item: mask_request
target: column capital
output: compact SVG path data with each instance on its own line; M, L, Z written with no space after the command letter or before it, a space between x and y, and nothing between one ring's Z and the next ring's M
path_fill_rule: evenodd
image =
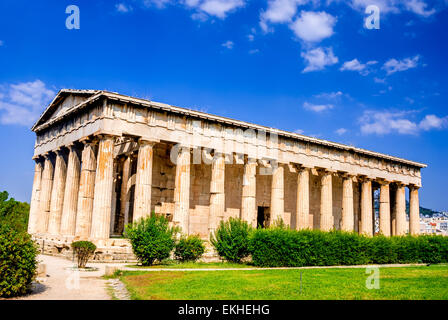
M408 188L411 190L418 190L422 187L417 185L411 184L407 186L409 187Z
M376 179L375 178L375 182L376 182L382 186L390 185L391 183L390 181L380 178Z
M87 137L82 137L81 139L77 140L84 145L89 144L94 145L98 144L98 139L95 137L89 136L85 136Z
M138 137L137 143L140 145L155 145L156 143L160 143L160 140L156 139L141 137L139 139Z
M343 171L338 171L339 175L344 179L349 179L353 180L356 176L356 174L351 173Z
M322 174L323 175L333 175L337 173L337 171L333 169L329 168L323 168L317 167L316 169L318 173Z
M32 157L32 160L36 161L34 162L39 162L45 159L44 158L42 155L36 155Z
M362 183L365 182L371 182L375 180L375 179L369 176L363 175L357 175L357 177L358 181Z
M245 154L244 157L244 164L253 164L258 165L258 163L256 158L249 157L249 156Z
M403 182L399 181L393 181L394 184L398 187L405 187L406 186Z

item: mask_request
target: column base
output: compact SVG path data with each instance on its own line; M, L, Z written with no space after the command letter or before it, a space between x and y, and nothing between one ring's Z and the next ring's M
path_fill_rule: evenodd
M132 251L131 245L128 239L121 238L119 239L105 239L103 240L87 239L94 243L97 247L94 255L90 262L114 262L119 263L132 262L136 262L137 260ZM86 239L76 239L72 236L57 236L45 234L32 234L32 239L38 244L40 253L50 255L64 257L71 260L74 259L73 252L71 245L72 241L84 240Z

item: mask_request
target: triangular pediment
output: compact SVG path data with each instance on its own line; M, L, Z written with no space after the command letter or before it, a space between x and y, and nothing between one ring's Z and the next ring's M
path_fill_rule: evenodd
M49 121L62 115L74 107L80 104L88 99L99 91L93 90L70 90L62 89L57 95L47 108L45 110L35 124L32 129L44 124Z

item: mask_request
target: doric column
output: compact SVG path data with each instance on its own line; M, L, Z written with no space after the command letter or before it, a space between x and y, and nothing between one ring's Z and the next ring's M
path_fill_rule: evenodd
M80 183L79 190L75 233L76 237L83 239L87 239L90 235L91 228L94 194L97 161L96 160L95 143L90 141L84 140L83 143L84 145L81 158L82 163L81 168Z
M209 233L214 232L219 225L220 222L224 220L225 206L225 155L220 153L221 154L215 154L212 161L211 168L210 200L209 229Z
M175 226L180 226L184 234L188 234L189 230L189 211L190 189L190 148L185 146L180 146L177 154L176 167L176 174L174 196L174 203L175 201L173 220Z
M66 178L66 174L67 166L65 156L65 151L60 149L56 151L56 159L54 177L51 198L50 215L48 229L48 233L54 235L59 235L60 231L62 212L64 201L64 197Z
M324 171L321 178L321 194L320 217L320 230L325 231L330 231L333 227L333 203L332 198L333 200L332 193L332 172Z
M272 164L272 172L271 195L271 209L270 207L271 215L271 220L270 224L276 223L279 219L283 220L284 214L284 169L283 165L277 162L278 163Z
M360 233L365 235L372 236L373 234L373 230L372 219L373 215L372 196L372 183L370 179L366 179L362 182L361 201L361 228Z
M40 203L40 212L41 216L37 223L38 228L37 229L37 233L45 233L47 232L50 213L51 197L53 183L54 167L50 154L43 155L45 159L44 166L42 175Z
M390 225L391 231L391 235L393 236L397 235L396 230L396 196L397 192L396 185L394 184L390 185L389 184L390 193L390 197L391 209L390 207L391 217Z
M380 201L379 216L379 220L380 224L379 225L380 233L385 236L390 236L391 234L390 225L391 227L390 204L390 190L389 183L385 182L380 182L381 185L380 190Z
M345 175L343 178L343 183L342 206L342 213L341 230L350 232L354 231L354 215L353 182L353 177L349 175Z
M114 162L113 153L115 137L107 135L103 135L99 143L95 183L91 230L90 237L94 239L108 239L110 235L110 224L112 205L112 200L114 168Z
M68 236L74 236L76 227L76 218L78 202L79 191L80 175L80 170L81 164L78 149L73 145L69 145L69 154L67 168L67 176L65 186L64 201L62 213L60 234Z
M242 220L247 221L251 226L256 227L257 221L256 193L256 174L257 164L256 159L248 158L244 165L244 170L242 192L242 203L241 214Z
M131 161L131 156L126 156L123 165L122 183L121 187L120 198L120 218L118 222L118 230L123 230L125 224L129 223L129 212L130 190L130 185L129 180L131 177L131 168L132 170Z
M28 227L28 234L32 234L36 233L38 228L37 223L42 217L40 214L40 199L43 165L41 159L35 157L35 165L33 185L31 201L30 205L30 209Z
M419 202L419 187L413 185L409 186L410 211L409 230L411 235L418 235L420 232L420 226L419 207L420 209Z
M406 208L405 191L405 187L403 184L397 183L396 202L396 231L397 235L405 235L406 233Z
M300 230L309 228L309 210L310 206L309 181L310 168L299 168L298 174L297 200L296 212L297 217L296 222L297 223L296 230Z
M152 171L153 165L153 147L156 142L144 140L139 140L139 146L136 177L133 220L136 221L145 217L150 216L151 212Z

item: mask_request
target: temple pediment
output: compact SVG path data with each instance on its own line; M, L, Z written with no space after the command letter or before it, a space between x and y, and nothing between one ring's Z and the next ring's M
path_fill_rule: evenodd
M93 90L77 90L61 89L50 104L42 114L33 127L34 128L62 115L77 105L85 101L93 95L99 91Z

